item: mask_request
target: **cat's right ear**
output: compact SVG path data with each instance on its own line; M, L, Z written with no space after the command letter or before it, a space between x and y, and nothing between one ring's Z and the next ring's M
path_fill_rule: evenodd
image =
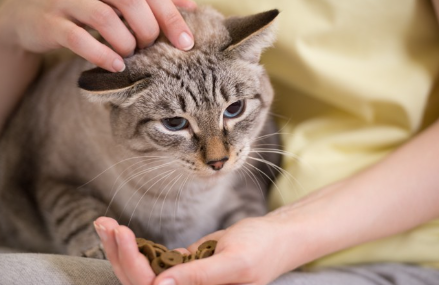
M275 19L279 14L279 10L276 9L245 17L234 17L228 18L223 22L230 35L230 41L224 49L224 51L244 59L251 62L259 62L260 56L264 49L272 45L275 39L275 29L273 24Z
M140 91L148 86L149 81L147 76L143 76L140 78L136 78L131 75L127 67L123 72L112 73L101 68L95 68L82 72L82 73L78 81L78 85L82 90L82 92L90 101L106 103L104 102L110 102L115 105L130 105L133 100L132 100Z

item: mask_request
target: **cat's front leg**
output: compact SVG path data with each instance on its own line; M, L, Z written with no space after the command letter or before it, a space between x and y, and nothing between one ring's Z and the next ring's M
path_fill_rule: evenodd
M105 214L106 206L103 202L90 195L87 189L78 187L61 182L56 182L51 180L47 180L39 184L36 197L47 228L52 238L52 242L56 251L64 254L97 258L105 258L101 245L100 240L94 229L93 221Z

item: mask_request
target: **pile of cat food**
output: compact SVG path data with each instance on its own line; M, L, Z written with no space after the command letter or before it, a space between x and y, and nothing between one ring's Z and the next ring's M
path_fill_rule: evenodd
M214 254L217 242L218 241L210 240L205 242L200 245L196 253L187 255L174 250L167 249L164 245L158 244L148 240L141 238L136 238L136 240L139 250L149 261L152 269L156 275L157 275L170 268L174 266L182 263L186 263L194 260L206 258L211 256Z

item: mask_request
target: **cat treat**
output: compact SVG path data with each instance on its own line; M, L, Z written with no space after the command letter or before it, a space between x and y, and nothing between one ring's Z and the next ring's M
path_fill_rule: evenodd
M156 275L157 275L170 268L174 266L182 263L186 263L194 260L206 258L211 256L214 254L217 242L214 240L210 240L203 243L199 246L197 252L194 254L186 255L174 250L169 250L164 246L142 238L135 238L140 252L147 258L150 263L152 269Z

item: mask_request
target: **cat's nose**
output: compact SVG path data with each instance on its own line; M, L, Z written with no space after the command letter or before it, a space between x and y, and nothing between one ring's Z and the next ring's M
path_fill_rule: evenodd
M227 157L225 157L219 160L215 160L209 161L207 163L212 169L217 171L223 168L224 164L228 161L229 158Z

